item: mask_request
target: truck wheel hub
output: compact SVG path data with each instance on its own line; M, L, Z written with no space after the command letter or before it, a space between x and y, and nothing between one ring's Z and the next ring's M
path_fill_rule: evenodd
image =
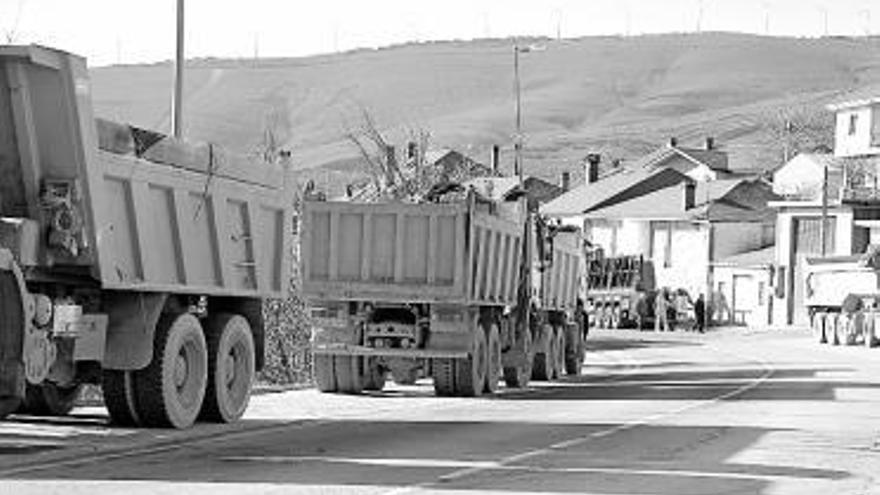
M175 360L174 373L174 380L176 387L181 388L185 384L187 377L188 372L187 367L187 362L186 358L183 354L179 354Z

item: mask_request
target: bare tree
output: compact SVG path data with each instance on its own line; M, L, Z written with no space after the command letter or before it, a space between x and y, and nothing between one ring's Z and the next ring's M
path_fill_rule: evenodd
M831 149L833 145L834 129L834 117L830 113L819 110L815 105L803 104L788 106L766 114L763 119L763 126L770 141L767 145L777 147L783 164L799 153L808 152L813 152L820 149Z

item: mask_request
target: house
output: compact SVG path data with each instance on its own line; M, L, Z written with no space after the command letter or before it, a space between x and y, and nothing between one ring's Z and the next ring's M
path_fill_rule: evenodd
M714 319L717 323L746 325L750 327L766 327L772 323L772 319L774 299L771 287L774 273L775 247L773 245L722 258L712 263L712 269L714 288Z
M666 145L643 157L638 161L636 167L652 170L661 169L670 169L678 171L700 182L728 178L734 174L728 166L728 158L727 153L716 148L714 138L707 137L702 148L685 147L680 146L676 138L671 138Z
M564 185L557 185L540 178L532 176L524 176L521 189L519 177L503 177L479 177L469 180L464 183L465 188L473 188L486 198L499 201L504 200L521 190L525 190L529 199L539 205L553 200L565 192Z
M809 316L804 300L806 258L827 255L850 255L864 252L868 244L880 244L880 189L877 182L880 177L880 98L860 95L827 106L828 110L836 113L834 153L820 154L800 154L774 173L774 188L784 199L771 204L777 209L776 275L773 281L778 304L774 304L773 321L775 325L809 325Z
M683 288L694 297L698 294L715 294L719 290L713 279L712 266L714 262L742 253L766 247L773 244L775 220L772 210L767 209L768 202L777 199L767 182L757 179L727 179L701 183L688 179L680 183L655 190L615 204L593 209L585 214L584 228L587 238L596 245L602 246L609 255L642 255L653 260L656 285L673 289Z

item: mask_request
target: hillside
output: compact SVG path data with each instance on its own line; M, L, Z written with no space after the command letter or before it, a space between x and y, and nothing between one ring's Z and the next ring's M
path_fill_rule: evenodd
M521 55L522 101L527 142L526 173L555 179L563 168L573 170L588 151L600 151L613 158L633 159L676 135L682 144L697 144L709 135L730 152L734 168L770 168L778 164L783 150L779 139L782 113L792 113L821 130L828 127L831 117L821 107L844 92L880 83L880 38L776 38L737 34L707 33L533 41L544 50ZM511 39L417 44L296 59L190 60L186 86L186 134L195 139L212 141L240 151L256 150L268 126L292 149L298 170L338 190L361 170L356 149L345 138L346 130L361 127L361 109L367 109L396 142L402 144L409 129L430 130L433 145L459 148L480 160L493 142L503 145L502 166L510 168L514 117ZM96 111L99 116L167 131L171 68L166 64L103 67L92 70Z

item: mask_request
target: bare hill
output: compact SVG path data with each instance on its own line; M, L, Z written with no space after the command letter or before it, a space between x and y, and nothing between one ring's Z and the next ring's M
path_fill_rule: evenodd
M685 144L697 144L710 135L731 153L733 167L767 169L777 165L783 153L779 133L783 113L794 113L825 134L831 118L821 106L845 92L880 83L880 38L841 38L802 39L711 33L532 41L545 49L521 55L522 94L527 138L526 172L554 179L563 168L574 170L587 151L598 151L628 161L676 136ZM493 142L503 145L503 166L510 168L514 117L511 40L483 40L467 42L439 42L294 59L233 60L190 60L186 88L187 136L212 141L243 152L256 150L268 127L292 150L299 170L339 189L361 171L357 151L345 138L346 131L361 125L360 111L367 109L396 142L402 143L407 129L429 129L434 145L459 148L480 160ZM169 64L98 67L92 70L97 115L161 130L167 129L171 70Z

